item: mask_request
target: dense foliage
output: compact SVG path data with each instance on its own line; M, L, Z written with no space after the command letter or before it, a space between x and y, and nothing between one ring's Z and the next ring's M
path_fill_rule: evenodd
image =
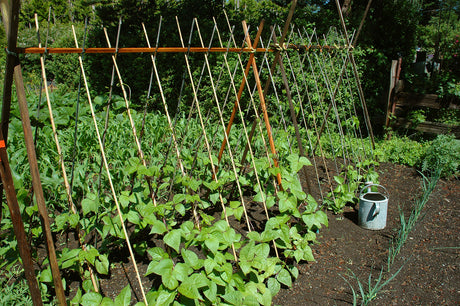
M301 140L311 156L314 148L319 147L325 157L335 162L336 172L328 189L320 200L305 192L299 180L300 170L315 161L299 155L292 125L281 125L290 114L281 77L277 75L267 98L280 167L274 167L266 156L265 141L257 134L253 142L254 158L245 157L252 164L247 169L237 162L240 175L232 171L230 157L225 153L215 181L211 166L218 158L208 155L203 144L204 133L210 136L212 149L216 152L224 137L213 96L224 97L229 95L230 74L221 74L225 64L238 67L239 56L233 54L225 57L209 54L211 79L218 79L215 88L204 75L199 58L190 57L193 79L202 81L198 96L206 118L206 127L202 130L198 114L187 113L195 106L195 89L185 80L187 71L182 54L157 55L156 61L169 108L175 122L175 135L181 138L180 158L172 153L171 133L158 90L150 91L145 84L151 74L151 60L148 54L117 55L124 78L122 87L114 85L109 95L112 71L111 57L82 55L94 100L96 123L102 128L107 115L110 122L104 134L110 172L121 208L123 222L116 214L116 199L111 194L108 174L102 170L102 160L88 104L82 90L81 75L76 72L78 55L46 55L47 76L56 88L50 96L66 167L71 170L72 197L80 213L75 214L69 211L48 114L43 110L46 106L40 84L38 55L28 55L21 58L25 71L27 91L32 123L36 136L40 173L54 232L62 233L79 232L82 240L90 241L86 248L60 248L58 252L59 266L66 274L81 277L81 283L72 302L87 305L114 303L94 291L87 268L91 267L100 278L111 273L113 254L126 249L122 225L127 224L137 259L149 262L146 274L154 283L147 293L149 304L190 304L196 301L206 304L271 304L272 297L284 286L290 286L298 274L297 263L314 260L311 247L316 241L316 233L329 223L323 207L338 213L347 205L357 204L356 190L366 181L379 181L375 167L379 161L389 161L419 167L423 172L442 166L444 176L458 175L458 142L451 137L442 136L432 142L420 143L404 138L393 137L391 141L378 141L375 150L370 147L366 131L361 131L362 114L356 112L357 93L347 88L354 86L351 67L345 69L344 91L340 91L335 98L337 106L327 124L327 133L317 139L317 129L310 129L324 113L332 89L326 79L338 80L347 49L330 52L314 51L303 54L293 52L284 57L284 65L290 70L289 81L297 80L304 88L292 93L299 102L293 109L299 115ZM113 47L121 19L120 46L137 46L146 40L140 22L145 22L152 43L160 28L159 46L180 46L179 30L186 45L200 46L196 16L204 42L218 45L212 16L216 18L221 37L229 37L229 28L222 8L226 9L230 23L239 25L242 19L248 20L252 38L260 19L265 18L267 24L282 25L289 9L287 1L133 1L51 1L23 1L19 46L37 45L33 12L37 12L41 21L42 42L51 47L75 47L70 23L74 23L80 47L104 47L108 45L103 28L105 26ZM432 26L438 19L420 14L421 6L417 1L382 1L374 4L354 52L367 97L370 97L370 112L378 115L384 111L378 103L385 89L389 61L400 54L408 59L413 55L417 41L416 36L424 22ZM14 180L27 232L36 252L43 235L34 201L19 113L13 106L8 147ZM300 2L293 21L317 44L344 45L344 38L331 25L340 28L334 1L313 0ZM0 268L12 268L19 259L8 210L4 207L1 221ZM442 77L458 91L458 39L450 41L452 53L443 53L443 67L453 68ZM242 134L244 120L251 121L256 115L250 114L244 119L237 118L229 139L236 160L241 161L245 140ZM132 117L141 136L141 145L146 157L145 165L136 150L122 89L128 89ZM51 299L52 278L47 260L36 256L41 270L38 276L44 297ZM348 28L356 28L367 1L348 1L346 15ZM266 207L264 221L248 218L246 207ZM128 304L132 291L127 287L120 292L114 304ZM290 33L290 43L307 44L307 38L298 33ZM267 58L257 57L257 64L267 70L273 56ZM234 32L237 47L241 45L245 34L240 30ZM283 190L277 190L272 180L281 173ZM339 169L337 159L354 161ZM232 81L238 85L244 78L239 72ZM267 45L270 39L268 29L261 39ZM18 289L7 285L4 297ZM223 110L223 118L229 118L231 107ZM187 174L181 174L178 167L180 159ZM305 112L300 106L308 102L310 108ZM5 42L4 33L0 31L0 41ZM242 99L254 99L247 92ZM152 206L152 193L156 198L157 204ZM54 8L49 16L48 5Z
M453 1L419 1L400 0L373 2L357 42L362 55L358 62L362 71L363 85L370 109L377 119L383 115L385 108L383 104L387 90L389 68L392 60L403 57L405 78L410 81L415 80L410 69L417 47L434 54L434 62L441 63L441 70L431 78L431 87L442 94L455 94L458 90L458 62L455 33L458 33L459 19L458 5ZM70 20L81 24L88 17L88 46L108 46L101 26L107 27L112 46L115 42L119 18L123 21L119 46L138 46L139 41L145 41L143 31L140 23L144 21L152 41L156 38L161 15L162 19L159 46L179 46L178 31L175 16L179 19L182 33L186 45L193 18L198 17L205 42L209 40L213 26L212 17L216 17L219 27L223 31L228 31L223 13L225 9L231 23L238 25L244 18L254 29L261 19L265 19L267 25L282 25L289 9L290 3L283 1L266 1L247 0L223 2L210 0L202 1L141 1L125 0L117 2L80 0L71 2L49 1L54 10L51 22L64 24ZM293 22L301 28L316 28L318 33L327 33L331 26L340 27L335 1L311 0L298 2ZM349 30L357 29L363 16L368 0L347 1L346 22ZM33 29L33 12L37 10L42 20L46 20L48 13L47 6L28 1L23 4L22 18L23 24ZM110 79L110 60L106 57L92 57L90 71L97 73L105 71L101 74ZM148 78L150 71L138 71L132 65L124 67L130 77L125 82L134 88L143 79ZM59 46L73 46L73 38L68 30L59 34ZM132 55L131 61L142 65L149 60L146 56ZM99 91L108 83L105 78L92 85ZM171 77L171 88L180 83L181 73ZM159 66L168 66L168 60L159 58ZM137 91L133 94L135 100L141 97L144 93ZM237 40L244 37L242 31L235 31ZM192 41L192 45L198 45L196 34ZM36 37L31 32L29 46ZM50 47L55 43L50 39Z

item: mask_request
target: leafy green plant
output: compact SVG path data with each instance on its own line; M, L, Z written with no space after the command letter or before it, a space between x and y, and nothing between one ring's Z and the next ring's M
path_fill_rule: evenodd
M418 165L424 154L428 144L422 142L418 142L407 137L399 137L394 134L390 140L383 140L376 144L376 154L380 161L385 161L410 166L412 167Z
M421 163L421 167L422 171L429 171L433 173L440 169L441 176L445 177L456 176L458 175L460 164L460 156L458 153L460 150L460 142L456 140L454 136L450 135L438 135L436 139L432 141L431 145L429 146L424 155Z
M21 277L22 270L17 266L11 268L8 272L0 277L0 305L32 305L32 300L29 293L29 289L25 279Z
M364 160L366 161L358 162L355 166L349 165L347 166L340 176L334 176L334 179L337 184L332 193L330 192L324 202L326 203L328 209L332 210L335 213L341 213L344 207L349 204L353 205L357 204L358 200L357 192L362 184L370 181L374 183L378 183L378 173L374 170L378 163L371 160Z
M422 123L426 121L426 117L425 112L424 110L414 110L408 114L407 118L411 124L411 128L415 128L416 127L421 123Z

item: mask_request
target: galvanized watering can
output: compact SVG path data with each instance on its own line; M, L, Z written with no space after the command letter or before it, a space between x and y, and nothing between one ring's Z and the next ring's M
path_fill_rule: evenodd
M387 191L383 186L376 184L369 183L365 187L361 189L359 196L359 202L358 223L361 227L372 230L380 230L385 228L386 224L388 204L389 195ZM372 187L376 187L382 189L383 193L376 191L372 191ZM363 194L364 191L368 191L367 192Z

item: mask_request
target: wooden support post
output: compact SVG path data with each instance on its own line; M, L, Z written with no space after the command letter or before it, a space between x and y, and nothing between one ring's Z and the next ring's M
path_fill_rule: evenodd
M394 88L396 84L396 73L398 64L398 60L392 60L392 62L390 72L390 82L388 94L387 105L386 114L385 127L388 128L390 123L390 117L392 112L392 108L394 92Z
M26 237L17 198L7 154L6 149L11 103L11 90L13 83L13 74L16 58L13 53L8 52L6 60L5 77L3 85L3 98L1 122L0 137L0 172L3 188L0 188L0 221L2 218L2 207L3 189L4 189L13 227L14 233L18 242L19 254L21 257L25 275L32 300L35 305L42 305L42 301L40 292L37 281L30 251L30 245ZM19 16L19 1L1 1L0 5L2 13L2 17L8 41L8 50L12 49L12 46L16 46L18 28L17 23Z
M4 89L4 99L2 109L2 132L8 133L9 116L11 97L12 78L14 78L24 133L24 135L34 190L40 215L43 230L46 240L48 254L57 298L60 305L66 305L66 300L58 265L47 212L40 180L33 139L23 81L20 63L15 52L17 51L16 47L19 17L20 0L4 1L0 2L4 24L7 31L8 39L8 49L7 65ZM10 193L14 191L14 186L4 186L7 191L7 197L12 201L14 200ZM8 169L4 167L5 172L2 174L2 178L8 176ZM7 161L6 153L2 162ZM17 237L19 243L22 238Z
M66 305L66 300L56 256L54 243L51 231L49 220L39 173L38 165L30 121L24 87L21 69L21 66L18 62L14 69L14 77L21 118L31 174L33 187L35 196L36 199L46 243L48 255L52 273L56 296L60 305Z
M244 76L242 81L240 85L236 100L235 101L230 119L226 129L226 133L227 137L224 137L218 156L218 164L222 157L223 152L225 148L227 141L226 141L229 136L230 132L240 101L247 79L254 57L254 53L251 53L247 64L244 72ZM253 48L256 48L260 38L263 28L264 24L264 20L262 20L259 26L259 28L255 38Z
M273 138L267 110L265 102L265 97L264 92L262 89L261 83L258 70L257 64L253 56L249 61L252 65L254 77L255 79L260 101L260 104L263 115L264 120L267 131L269 142L270 150L273 156L274 167L279 168L278 160ZM246 34L246 41L249 47L252 45L248 32L247 24L244 20L242 23L243 24L244 32L248 34ZM280 172L277 175L277 182L282 190L281 176Z
M2 0L0 3L3 21L7 39L7 54L5 76L3 90L3 98L1 122L1 127L5 143L7 143L9 121L11 101L13 78L13 74L16 58L14 53L8 51L15 49L17 41L18 26L20 1L6 1Z
M286 92L286 96L288 100L291 118L295 131L296 138L298 145L300 156L307 157L303 146L298 125L296 112L292 100L292 96L284 66L281 54L278 57L278 62L283 82ZM311 193L311 188L306 167L303 167L304 177L305 175L305 180L307 184L307 193ZM276 33L274 38L276 42Z
M14 54L10 52L7 52L5 74L3 88L3 98L1 120L1 129L3 132L5 144L7 144L8 131L9 123L13 77L13 72L15 60ZM7 38L7 50L11 50L12 46L16 46L18 27L16 26L10 26L15 22L16 24L19 17L19 9L20 1L2 1L0 3L2 17ZM2 212L3 188L0 188L0 222L2 218Z
M282 46L286 37L295 9L298 0L292 0L291 7L289 13L283 29L282 35L278 43L278 44ZM275 58L270 68L270 74L268 75L273 75L280 56L280 52L278 49L275 53ZM268 92L268 89L270 85L270 79L267 79L263 91L263 95L265 99ZM251 128L250 135L250 142L252 139L252 134L253 136L258 122L254 120ZM243 153L241 161L241 164L243 164L246 158L247 153L249 149L249 144L247 144Z

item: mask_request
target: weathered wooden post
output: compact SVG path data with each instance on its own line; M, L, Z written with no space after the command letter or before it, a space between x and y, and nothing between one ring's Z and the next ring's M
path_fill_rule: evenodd
M20 63L16 51L20 4L20 0L1 0L2 18L4 22L7 35L8 44L7 49L8 54L7 59L2 111L2 138L8 131L12 84L14 79L21 117L33 186L46 243L55 288L56 296L60 305L66 305L66 300L59 269L46 206L39 174L35 149L25 93ZM10 208L10 212L13 212L15 220L22 218L18 215L17 200L15 204L14 187L12 183L11 174L7 160L6 149L6 144L0 140L0 151L2 151L2 179L7 195L8 204ZM26 275L34 302L39 306L41 303L41 299L34 273L27 263L27 270ZM16 224L14 228L19 244L28 245L23 241L20 224ZM31 264L31 258L27 259L27 250L23 248L22 253Z

